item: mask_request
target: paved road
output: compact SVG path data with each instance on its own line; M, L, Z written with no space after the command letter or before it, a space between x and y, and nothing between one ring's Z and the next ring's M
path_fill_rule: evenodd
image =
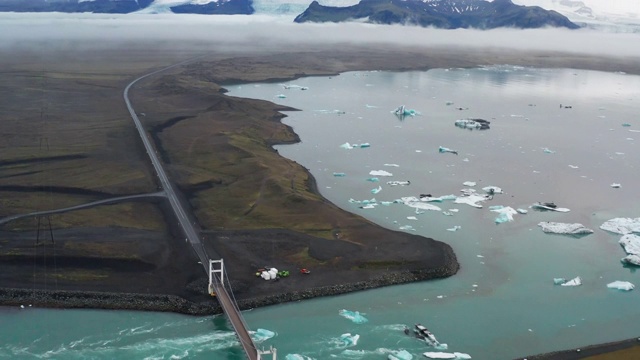
M49 210L34 212L26 214L13 215L0 219L0 225L15 220L26 217L42 216L45 215L61 213L87 208L113 203L131 200L133 199L151 197L165 197L166 195L164 191L154 193L134 195L122 196L93 202L74 206L60 209Z
M141 80L167 70L174 68L183 64L194 60L193 58L185 61L157 70L142 76L129 83L125 89L123 94L126 105L133 120L160 181L162 189L166 192L167 197L176 216L186 236L204 267L207 274L209 273L209 259L194 227L190 221L169 180L150 140L130 102L128 95L130 88L135 84ZM256 348L248 332L248 328L245 323L238 309L236 308L227 291L218 281L214 281L213 286L219 301L225 313L228 317L237 334L241 344L247 356L251 360L258 360Z

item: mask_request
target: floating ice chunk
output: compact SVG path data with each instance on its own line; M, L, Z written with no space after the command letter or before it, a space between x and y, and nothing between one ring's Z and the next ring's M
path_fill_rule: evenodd
M513 221L513 215L517 214L516 210L510 207L504 207L492 206L491 209L492 212L496 212L499 214L495 221L497 224L502 223Z
M612 183L610 186L613 188L620 188L621 186L621 184L617 183Z
M348 142L345 143L339 146L342 148L345 149L353 149L353 146Z
M635 288L634 284L631 283L626 281L615 281L608 284L607 285L608 288L621 290L626 291L630 291L634 289Z
M469 129L485 130L490 128L490 122L486 120L482 119L460 119L455 121L454 125L460 128Z
M282 99L286 98L286 95L282 94L278 94L277 97Z
M545 153L552 154L556 152L552 150L551 150L548 148L543 148L543 152Z
M362 204L373 204L377 203L377 200L375 198L362 200L356 200L352 198L351 197L348 201L349 203Z
M484 196L476 194L471 194L473 195L457 197L454 201L455 203L462 204L466 204L477 208L481 208L484 207L478 203L482 202L487 200L488 199Z
M387 184L391 186L396 186L400 185L401 186L405 186L410 185L410 181L406 180L408 181L388 181Z
M456 352L452 353L440 352L427 352L423 353L424 356L433 359L471 359L471 356L469 354Z
M520 214L527 214L528 212L528 210L520 208L517 208L516 211Z
M446 200L455 200L456 196L452 194L450 195L444 195L439 197L435 197L427 195L421 195L419 200L425 202L442 202Z
M341 348L351 347L357 345L360 336L357 334L346 333L341 335L337 340L336 338L336 345Z
M413 359L413 355L407 351L405 350L400 350L398 351L392 351L392 353L388 355L388 359L391 360L411 360Z
M459 212L459 209L453 208L454 209L449 209L450 212L455 213Z
M384 166L393 167L399 167L399 165L397 164L392 164L387 163L383 164Z
M408 109L403 105L401 105L393 111L391 112L395 114L395 115L406 116L414 116L418 114L419 114L419 112L413 109Z
M389 206L394 203L390 201L381 201L380 204L385 206Z
M285 356L285 360L313 360L312 358L298 354L288 354Z
M368 319L363 316L359 311L351 311L344 309L343 309L339 311L339 315L357 324L362 324L368 322Z
M561 285L567 282L567 279L565 278L555 278L553 279L554 285Z
M418 199L414 197L404 197L399 200L399 201L404 204L410 207L417 209L424 210L437 211L441 211L441 208L437 206L427 203L423 202Z
M543 203L537 202L539 203L533 203L531 207L535 209L544 210L554 211L559 212L569 212L570 210L571 209L558 207L555 204L551 203Z
M415 220L413 221L418 220L417 217L413 216L412 216L408 216L407 219L410 220Z
M579 276L561 284L559 285L564 286L578 286L582 285L582 282L580 277Z
M463 185L468 187L472 187L476 186L476 182L470 181L465 181L463 184Z
M415 231L415 230L412 226L408 225L404 225L399 227L400 230L411 231Z
M372 182L379 182L379 178L375 177L370 177L372 178L367 178L367 181Z
M577 169L580 167L573 165L567 165L571 168L573 169Z
M541 222L537 225L540 226L545 233L563 234L570 235L584 235L593 233L593 230L587 228L581 224L577 223L570 223L548 222Z
M250 331L250 334L254 341L259 342L261 342L269 339L274 337L275 336L275 332L268 330L259 328L255 331Z
M620 238L619 243L624 249L627 254L632 255L640 255L640 236L633 234L626 234Z
M640 266L640 255L630 254L620 260L624 263L636 266Z
M457 225L453 227L446 230L449 231L454 232L462 228L460 227L462 226Z
M333 176L336 177L345 177L346 175L346 173L340 172L333 172Z
M452 153L458 155L458 152L455 150L450 149L445 147L439 146L439 150L438 148L439 153Z
M629 123L623 123L622 126L625 127L629 127L632 125Z
M452 213L448 211L443 211L443 215L448 216L453 216L453 213Z
M383 176L388 177L393 176L393 174L384 170L373 170L371 171L370 171L369 175L374 176Z
M640 218L614 218L607 221L600 226L601 229L615 233L623 235L634 233L640 233Z
M503 191L500 187L494 186L488 186L483 188L482 189L482 190L490 194L494 193L495 194L502 194L503 192Z
M382 189L382 187L380 186L376 187L378 188L371 189L371 193L374 194L378 194Z
M370 146L370 144L368 143L362 143L361 145L360 143L360 148L369 148Z

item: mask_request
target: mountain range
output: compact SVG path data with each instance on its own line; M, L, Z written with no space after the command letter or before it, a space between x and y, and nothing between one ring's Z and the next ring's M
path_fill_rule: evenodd
M275 16L285 21L290 21L307 10L313 0L0 0L0 12L68 12L109 13L182 13L211 14L257 14ZM513 4L531 7L538 6L546 10L552 10L565 16L572 22L582 27L615 32L640 32L640 0L512 0ZM466 0L408 0L404 3L416 2L433 7L448 7L457 11L467 11L466 4L474 1ZM327 7L351 8L357 6L364 9L359 0L318 0L318 4ZM356 20L373 22L368 16ZM405 16L410 20L415 18L416 14ZM384 18L386 13L372 16ZM487 4L496 1L486 0ZM446 25L446 21L438 20Z
M102 13L117 13L122 14L136 12L162 12L208 14L253 14L252 0L126 0L0 0L0 12L63 12L70 13L79 12Z
M462 28L491 29L500 27L523 28L560 27L575 29L580 27L564 16L554 11L549 11L537 6L523 6L514 4L511 0L495 0L491 1L479 0L361 0L358 4L346 7L338 7L324 6L315 1L301 14L295 18L294 22L333 22L360 21L383 24L405 24L449 29Z

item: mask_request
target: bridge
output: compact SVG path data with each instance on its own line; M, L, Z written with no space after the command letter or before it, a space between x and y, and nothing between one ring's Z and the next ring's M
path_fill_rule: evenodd
M132 86L141 80L176 67L194 60L190 59L143 75L128 83L123 93L124 100L157 175L162 189L165 193L186 237L208 274L209 278L209 294L215 295L236 333L241 345L249 360L261 360L263 355L271 354L273 359L276 360L276 349L271 347L267 350L258 350L249 333L249 329L244 320L235 301L224 286L224 263L222 259L218 260L210 259L206 252L197 232L194 227L174 189L153 146L136 113L131 104L129 97L129 91Z

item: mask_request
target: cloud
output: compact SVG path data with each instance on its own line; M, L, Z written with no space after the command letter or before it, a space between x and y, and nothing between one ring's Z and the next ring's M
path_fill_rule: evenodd
M160 41L177 45L194 44L216 46L231 46L250 49L261 45L266 47L279 46L289 47L340 44L391 44L417 47L454 46L471 49L486 48L498 48L522 50L538 50L569 52L590 55L603 55L640 57L640 34L628 33L607 33L590 30L541 29L535 30L500 29L485 31L459 29L455 30L445 30L415 27L377 25L358 23L328 24L296 24L277 17L262 15L213 16L209 15L141 14L115 15L107 14L19 13L0 13L0 22L3 30L0 34L0 45L29 45L47 43L85 41L92 43L96 46L126 41Z

